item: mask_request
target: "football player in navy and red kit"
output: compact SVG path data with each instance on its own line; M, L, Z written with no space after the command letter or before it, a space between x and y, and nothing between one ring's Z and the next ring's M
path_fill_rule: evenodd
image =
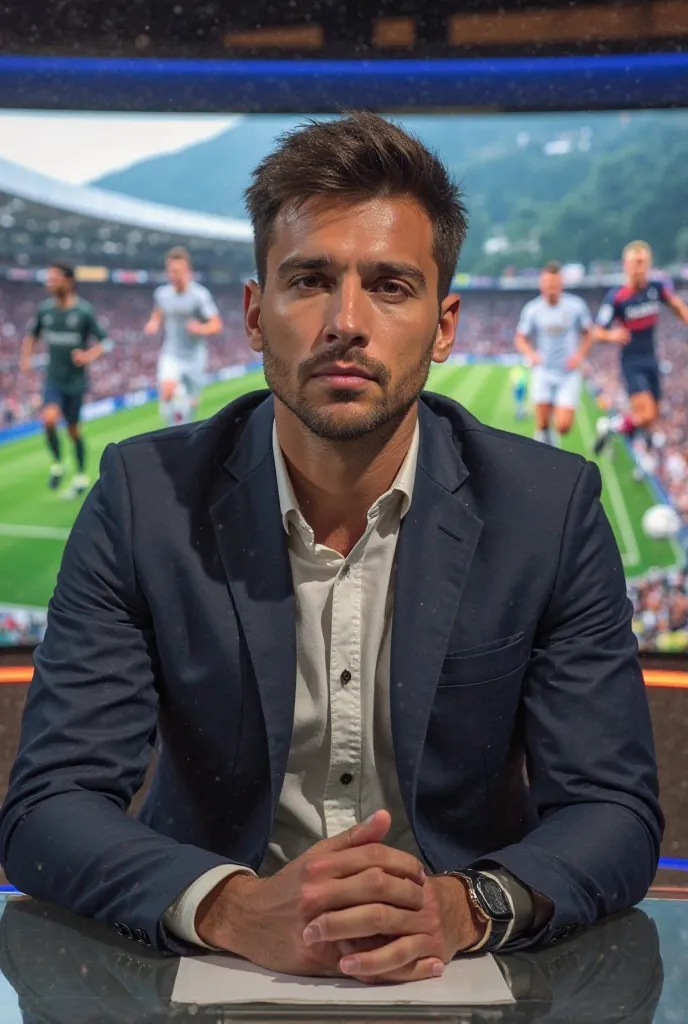
M641 240L628 243L623 252L623 263L627 283L609 292L597 315L595 333L596 340L618 344L621 348L621 371L630 403L630 415L615 417L609 421L609 428L600 434L595 445L595 454L599 453L613 432L624 434L631 439L643 431L648 448L651 444L651 430L658 416L661 393L660 369L655 344L655 331L658 319L660 303L667 305L679 319L688 325L688 305L674 293L671 283L651 274L652 254L650 246Z

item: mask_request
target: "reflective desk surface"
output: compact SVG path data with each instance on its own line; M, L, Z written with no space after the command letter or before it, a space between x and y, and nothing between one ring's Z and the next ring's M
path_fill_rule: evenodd
M651 899L637 909L595 926L583 934L537 952L500 958L500 965L517 1001L510 1005L446 1011L387 1011L386 1020L424 1019L462 1022L552 1022L572 1024L615 1022L683 1024L688 1021L688 901ZM1 897L0 908L0 1024L92 1024L162 1022L220 1022L277 1019L265 1011L224 1007L177 1007L169 1002L179 960L158 956L99 925L24 898ZM384 1015L379 1010L341 1011L334 1019L344 1022L379 1019ZM319 1011L299 1012L293 1010L279 1014L280 1021L333 1020Z

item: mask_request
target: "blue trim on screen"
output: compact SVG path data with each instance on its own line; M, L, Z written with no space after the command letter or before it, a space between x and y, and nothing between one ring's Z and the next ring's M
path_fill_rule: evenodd
M332 111L348 105L380 110L447 108L461 109L558 110L605 109L688 105L688 53L525 58L353 60L186 60L182 59L0 56L0 107L92 110L285 111L306 112Z
M663 869L683 871L688 871L688 860L679 858L661 858L659 862L659 867Z

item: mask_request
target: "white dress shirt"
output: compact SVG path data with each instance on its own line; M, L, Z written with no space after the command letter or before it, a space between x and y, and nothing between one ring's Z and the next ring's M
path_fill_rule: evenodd
M366 530L347 557L315 541L313 532L299 509L274 426L273 447L282 522L287 535L295 599L296 637L296 686L293 730L286 772L269 846L258 873L262 876L273 874L320 840L345 831L378 809L387 808L393 821L385 843L421 858L405 812L398 784L390 721L390 657L396 548L400 525L412 502L419 443L419 429L417 424L410 447L393 485L368 509ZM204 946L195 929L195 916L203 898L229 874L250 869L229 864L210 870L189 886L166 912L164 924L180 938Z

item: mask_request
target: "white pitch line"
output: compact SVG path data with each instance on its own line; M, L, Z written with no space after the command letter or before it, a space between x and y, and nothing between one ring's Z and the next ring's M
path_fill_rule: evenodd
M69 537L70 530L65 528L46 527L29 525L0 523L0 536L4 536L28 539L65 540Z
M615 466L609 461L604 468L604 478L617 521L624 545L625 551L622 555L623 565L640 565L640 553L632 523L626 506ZM579 423L586 448L591 449L594 443L594 434L588 410L583 397L579 407L580 414Z

